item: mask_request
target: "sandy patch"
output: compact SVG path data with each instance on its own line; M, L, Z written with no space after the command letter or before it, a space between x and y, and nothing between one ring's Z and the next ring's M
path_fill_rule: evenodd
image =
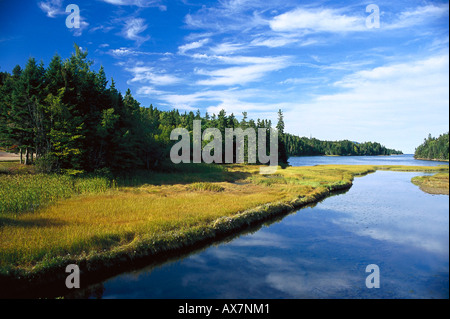
M20 156L19 154L9 153L1 151L0 152L0 161L11 161L20 160Z

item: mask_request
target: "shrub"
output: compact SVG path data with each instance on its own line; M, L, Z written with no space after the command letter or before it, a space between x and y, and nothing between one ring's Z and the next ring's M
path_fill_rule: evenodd
M194 191L206 191L217 192L221 192L225 190L225 188L219 185L211 183L195 183L188 186L188 189Z

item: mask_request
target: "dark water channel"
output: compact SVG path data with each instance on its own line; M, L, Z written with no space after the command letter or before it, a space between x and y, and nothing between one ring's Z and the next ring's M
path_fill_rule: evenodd
M348 192L327 198L313 207L306 207L283 218L236 237L228 241L216 244L175 260L122 274L77 292L77 296L106 298L207 299L223 298L228 299L361 298L449 298L449 195L428 195L410 182L412 177L425 174L419 173L379 171L356 179L352 188ZM409 156L365 158L343 158L325 157L291 158L291 164L295 166L325 164L436 165L443 163L415 161ZM370 275L365 268L373 263L379 267L380 288L367 289L366 278Z

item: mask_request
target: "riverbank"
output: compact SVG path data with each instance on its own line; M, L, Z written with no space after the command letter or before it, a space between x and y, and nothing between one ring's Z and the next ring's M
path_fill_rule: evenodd
M438 159L422 158L416 158L414 159L428 161L440 162L444 162L449 163L449 160L442 159Z
M12 153L4 152L5 151L0 151L0 161L20 161L20 155Z
M432 176L421 176L415 177L411 180L415 185L419 186L421 190L427 193L435 195L449 195L449 173L439 173Z
M205 174L155 174L131 187L115 187L101 193L92 193L77 195L32 212L0 216L0 287L8 287L8 291L0 291L1 295L11 296L10 287L14 287L20 296L21 291L56 286L63 287L66 278L65 267L69 264L79 264L82 277L96 279L95 275L121 268L143 258L150 258L185 249L204 241L212 242L224 236L323 199L335 191L350 188L355 177L374 172L379 169L402 171L448 171L448 167L351 166L342 165L306 167L290 167L272 176L260 176L258 166L229 165L219 172L211 171Z

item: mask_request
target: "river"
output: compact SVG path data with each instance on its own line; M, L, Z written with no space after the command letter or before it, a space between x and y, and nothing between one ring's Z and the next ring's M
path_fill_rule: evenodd
M161 299L242 299L383 298L449 298L449 195L428 195L411 183L411 178L423 173L379 171L367 176L357 178L349 191L328 198L319 203L304 208L250 231L176 259L119 275L79 291L71 297ZM295 166L327 164L426 165L449 165L444 163L414 160L410 155L385 157L312 157L290 158L290 164ZM366 279L374 274L365 271L368 265L378 266L379 288L367 288Z

